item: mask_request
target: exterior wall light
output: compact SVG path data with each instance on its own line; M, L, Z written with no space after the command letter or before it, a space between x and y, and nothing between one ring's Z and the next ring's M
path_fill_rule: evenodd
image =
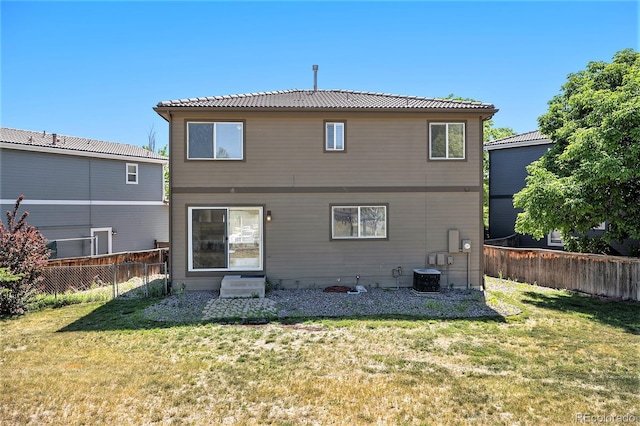
M266 220L267 222L271 222L272 220L272 215L271 210L267 210Z

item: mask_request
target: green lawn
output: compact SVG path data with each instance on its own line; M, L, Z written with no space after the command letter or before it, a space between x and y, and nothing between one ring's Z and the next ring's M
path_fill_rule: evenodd
M505 319L446 320L405 318L313 319L263 324L157 324L144 319L141 311L158 299L138 299L82 304L32 313L20 318L0 321L0 425L59 424L325 424L573 424L607 415L609 420L640 420L640 304L604 301L575 294L489 279L492 297L522 309L522 314Z

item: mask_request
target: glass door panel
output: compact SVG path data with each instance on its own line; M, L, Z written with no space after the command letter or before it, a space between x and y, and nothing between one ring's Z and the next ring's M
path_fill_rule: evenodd
M223 268L227 268L226 225L226 209L193 209L191 221L192 227L192 261L193 269L202 269Z
M262 208L242 207L242 208L229 208L229 269L244 270L261 270L262 252Z

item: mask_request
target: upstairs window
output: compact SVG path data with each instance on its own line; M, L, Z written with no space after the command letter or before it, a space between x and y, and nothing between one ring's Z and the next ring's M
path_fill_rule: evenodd
M331 206L332 222L332 239L387 239L387 207L384 205L363 205L361 206Z
M342 121L325 121L325 152L343 152L346 150L345 131L346 123Z
M465 123L429 123L429 143L430 159L465 159Z
M127 163L126 166L126 184L138 184L138 164L134 163Z
M187 122L187 159L243 160L244 156L244 122Z

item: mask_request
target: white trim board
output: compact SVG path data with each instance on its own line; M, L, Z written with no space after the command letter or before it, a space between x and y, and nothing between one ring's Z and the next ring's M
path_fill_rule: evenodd
M42 200L24 199L21 203L21 205L90 205L94 206L98 205L111 206L144 206L165 205L169 204L162 201L135 201L113 200ZM16 201L15 199L0 199L0 204L7 205L14 205Z

